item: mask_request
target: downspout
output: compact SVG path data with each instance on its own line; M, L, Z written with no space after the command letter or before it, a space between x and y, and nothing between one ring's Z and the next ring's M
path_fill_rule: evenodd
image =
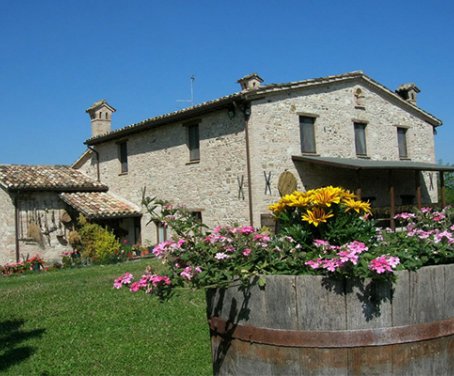
M16 250L15 248L16 256L16 262L20 262L20 256L19 237L19 218L18 199L19 193L17 192L14 197L14 204L15 210L14 208L15 214L15 244Z
M100 182L100 174L99 157L99 153L96 149L89 145L87 145L87 148L92 151L95 155L96 157L97 175L97 181Z
M252 191L251 165L250 156L249 128L248 123L249 125L249 119L251 112L250 106L246 105L243 107L243 111L245 122L245 131L246 153L247 174L248 184L248 192L249 210L250 226L254 226L253 212Z

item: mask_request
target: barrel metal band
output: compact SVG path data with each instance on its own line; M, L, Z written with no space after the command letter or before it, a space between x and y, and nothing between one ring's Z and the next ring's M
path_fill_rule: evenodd
M217 317L214 317L209 320L209 325L213 335L219 335L223 337L231 338L254 343L287 347L335 348L394 345L398 344L416 342L434 339L449 336L454 334L454 317L444 320L434 322L384 328L350 330L324 331L284 330L249 326L233 324Z

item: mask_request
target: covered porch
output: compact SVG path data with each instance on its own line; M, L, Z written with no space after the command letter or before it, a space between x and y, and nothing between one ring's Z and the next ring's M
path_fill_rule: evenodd
M408 210L413 207L432 206L437 203L442 207L446 206L445 182L444 173L454 171L454 167L423 162L407 161L381 161L366 159L355 159L328 157L306 156L291 156L306 189L327 185L340 185L353 191L362 199L371 202L376 219L388 222L390 227L394 230L395 226L394 216L398 212ZM438 182L439 178L440 202L438 202ZM422 176L424 171L427 176Z

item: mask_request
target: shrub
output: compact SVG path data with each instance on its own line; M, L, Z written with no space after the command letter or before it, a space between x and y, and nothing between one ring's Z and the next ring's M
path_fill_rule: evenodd
M80 251L83 258L88 259L94 262L111 262L115 260L120 250L120 244L113 233L106 228L103 227L98 224L89 222L80 214L78 221L80 227L78 231L80 238Z

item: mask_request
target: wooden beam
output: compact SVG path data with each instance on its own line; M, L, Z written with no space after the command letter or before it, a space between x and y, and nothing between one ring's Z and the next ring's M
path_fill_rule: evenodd
M361 200L362 193L361 184L360 173L360 169L356 170L356 195L359 201L360 200Z
M418 209L421 209L422 205L421 187L420 176L420 172L419 170L415 170L415 187L416 193L417 205Z
M390 197L390 226L393 231L396 229L394 215L395 217L395 190L394 185L392 179L392 170L388 170L389 193Z
M440 171L440 186L441 192L442 208L446 207L446 196L445 185L444 172L442 171Z

